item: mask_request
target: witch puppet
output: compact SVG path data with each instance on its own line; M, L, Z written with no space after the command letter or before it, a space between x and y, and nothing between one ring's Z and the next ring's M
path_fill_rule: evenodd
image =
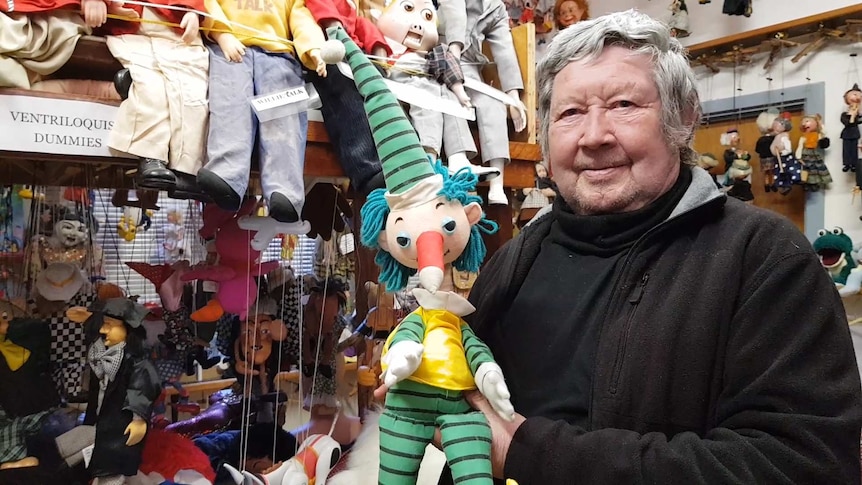
M461 318L475 310L467 300L454 293L451 267L476 272L484 257L485 249L480 232L494 233L496 225L484 217L478 196L470 195L478 179L469 168L462 168L450 176L440 162L431 163L397 101L387 88L378 72L342 29L329 29L329 38L343 42L356 85L364 99L366 111L383 167L386 188L372 191L361 210L362 220L361 237L363 245L378 250L375 260L381 268L380 280L390 292L405 288L409 276L418 273L421 288L413 289L421 308L406 317L385 343L383 381L388 390L379 424L381 430L379 482L394 485L415 483L426 445L431 442L435 428L441 428L443 448L456 483L468 476L480 478L475 483L492 484L490 428L483 414L473 410L463 395L463 391L478 389L505 419L513 420L514 412L500 367L495 362L488 348Z
M92 312L83 307L72 307L66 312L70 320L86 324L89 334L98 329L99 336L89 346L87 360L90 370L89 400L83 425L57 438L58 447L65 458L94 445L87 469L95 485L124 484L126 477L137 475L154 401L158 398L162 390L158 373L142 349L146 336L141 322L150 310L128 298L110 298L99 308ZM88 430L93 439L90 444L86 438Z

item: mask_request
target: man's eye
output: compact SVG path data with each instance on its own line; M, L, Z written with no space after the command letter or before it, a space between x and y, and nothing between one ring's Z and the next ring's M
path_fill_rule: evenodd
M573 116L580 114L581 110L580 110L576 108L569 108L560 113L559 119L560 118L565 118Z
M634 103L628 100L622 100L615 103L616 107L625 108L634 107L635 105Z

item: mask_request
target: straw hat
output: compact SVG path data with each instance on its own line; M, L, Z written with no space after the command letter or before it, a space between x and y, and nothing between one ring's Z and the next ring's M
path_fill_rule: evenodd
M76 265L68 263L52 263L39 273L35 285L40 295L47 300L52 301L63 301L68 302L81 288L84 284L86 280L82 272Z

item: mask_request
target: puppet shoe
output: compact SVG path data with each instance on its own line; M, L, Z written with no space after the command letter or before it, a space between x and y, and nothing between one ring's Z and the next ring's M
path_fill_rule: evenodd
M299 222L300 218L292 202L284 195L278 192L273 192L269 198L269 215L278 222L287 223Z
M119 71L114 75L113 82L115 88L121 99L126 100L128 97L132 82L133 81L129 70L124 68Z
M198 185L196 176L186 173L177 171L173 171L176 177L176 185L168 190L168 196L173 199L186 200L190 199L199 201L205 203L210 203L214 200L202 190Z
M149 158L141 158L136 179L137 187L161 190L166 190L172 188L176 183L176 178L172 172L166 167L166 163L160 160Z
M205 168L201 168L198 173L196 181L199 188L207 195L212 198L213 202L221 209L231 212L235 212L239 210L242 204L243 199L228 183L219 176Z
M496 186L492 186L489 191L488 196L488 203L492 205L508 205L509 203L508 199L503 188Z

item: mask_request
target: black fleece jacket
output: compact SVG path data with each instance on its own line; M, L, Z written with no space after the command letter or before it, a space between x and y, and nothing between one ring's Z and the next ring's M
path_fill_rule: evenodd
M530 415L513 437L504 472L520 484L658 484L729 483L860 484L859 446L862 423L862 391L842 302L804 236L785 218L722 196L706 172L694 167L692 184L670 217L640 238L625 259L616 280L600 334L593 371L588 427L581 427ZM515 298L552 224L548 214L537 218L489 260L470 294L477 311L467 317L477 334L494 350L500 335L501 317ZM530 332L534 322L523 321L522 332ZM539 359L541 355L521 355L514 359Z

